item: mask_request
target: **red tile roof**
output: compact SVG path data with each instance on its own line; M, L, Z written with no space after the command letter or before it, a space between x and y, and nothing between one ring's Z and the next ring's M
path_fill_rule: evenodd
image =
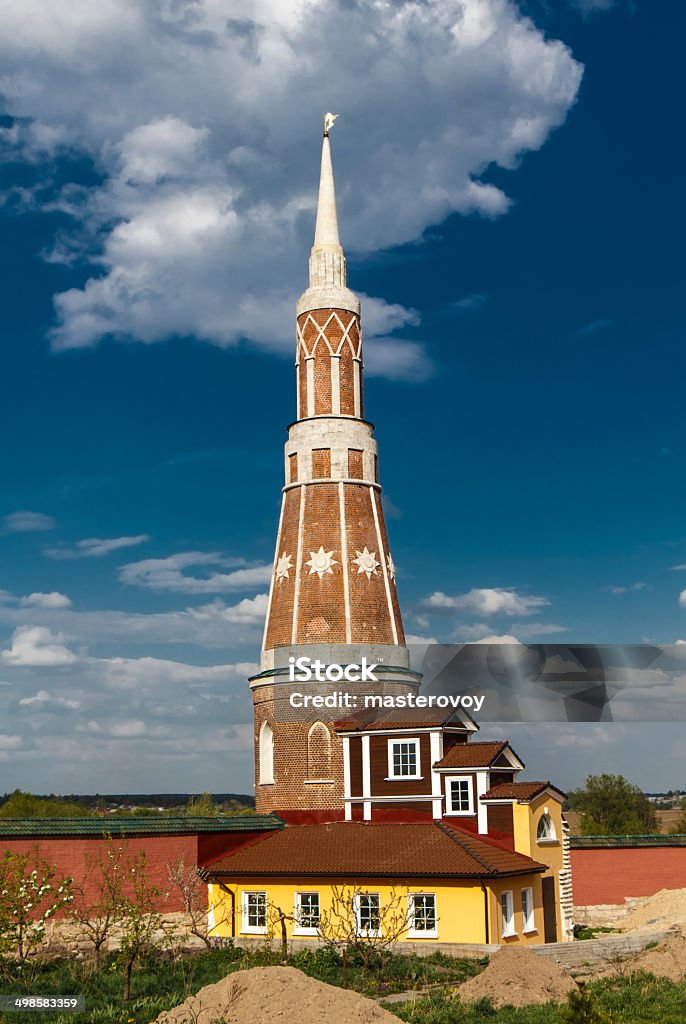
M506 741L475 741L465 743L454 744L446 753L440 761L436 762L435 767L442 768L472 768L489 766L509 745Z
M424 709L411 708L399 709L369 709L360 711L336 722L335 727L338 732L359 732L389 730L393 729L456 728L466 729L465 722L473 724L471 717L465 712L459 712L453 709L428 708Z
M521 801L529 801L549 788L553 790L564 798L565 794L554 786L548 781L521 781L523 782L504 783L491 788L480 799L515 799Z
M378 876L405 879L416 877L495 877L544 871L545 866L525 856L497 846L442 822L422 823L382 823L337 822L308 826L290 826L212 864L207 877L266 876L346 876L353 878Z

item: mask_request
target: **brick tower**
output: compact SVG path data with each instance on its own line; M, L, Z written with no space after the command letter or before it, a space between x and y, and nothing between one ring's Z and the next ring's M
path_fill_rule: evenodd
M343 745L329 724L345 712L291 711L288 696L293 692L325 693L335 689L396 693L416 690L420 678L410 670L396 589L395 569L388 542L381 501L373 426L363 418L363 366L359 300L346 284L346 259L339 239L330 140L325 127L315 234L309 262L309 286L297 302L296 385L297 420L289 426L285 452L285 482L265 628L260 673L250 680L254 707L256 804L258 811L308 812L310 818L343 817ZM305 657L339 665L361 664L363 658L378 665L376 684L320 684L289 681L289 657Z

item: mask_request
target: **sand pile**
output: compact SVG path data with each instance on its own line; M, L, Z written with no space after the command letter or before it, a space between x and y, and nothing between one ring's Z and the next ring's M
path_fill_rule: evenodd
M603 973L603 976L625 975L634 971L643 971L678 982L686 980L686 935L676 928L662 943L656 947L644 950L624 960L617 967Z
M456 990L463 1002L473 1002L485 997L489 998L496 1008L511 1005L517 1007L533 1004L541 1004L551 1001L564 1003L570 990L577 989L576 983L561 966L522 947L510 946L502 948L491 957L488 967L480 974L468 980Z
M398 1017L380 1008L375 1002L354 992L331 986L314 979L291 967L265 967L236 972L214 984L205 987L172 1010L164 1012L157 1018L158 1024L213 1024L218 1020L231 1024L272 1024L276 1021L291 1024L359 1024L398 1024Z
M646 903L634 910L622 923L622 929L626 931L643 930L659 930L668 928L676 924L686 930L686 889L663 889L648 899Z

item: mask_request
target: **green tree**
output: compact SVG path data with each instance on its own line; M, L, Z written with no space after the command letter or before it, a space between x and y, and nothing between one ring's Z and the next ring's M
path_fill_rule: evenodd
M680 802L677 809L681 810L680 816L670 829L670 834L677 835L686 835L686 796Z
M581 813L581 828L584 835L607 835L652 834L659 832L659 823L653 806L640 789L621 775L603 774L587 776L583 788L570 792L568 803Z
M81 885L74 887L74 897L70 910L70 919L79 926L83 935L94 947L96 962L100 961L105 944L124 911L123 883L128 866L124 858L127 846L126 839L116 841L108 834L105 846L99 848L97 855L86 855L86 868Z
M193 797L187 802L186 813L188 816L209 817L214 817L219 815L219 809L212 796L209 792L204 792L202 795Z
M70 802L57 797L42 797L32 794L23 792L17 789L8 797L0 808L0 818L5 819L11 818L24 819L30 818L87 817L92 816L92 812L76 803Z
M581 985L578 991L569 991L567 1006L559 1011L561 1019L567 1024L603 1024L607 1019L597 1008L593 994L589 989Z
M0 859L0 956L8 953L20 963L25 962L31 949L43 941L46 921L71 903L71 878L56 880L56 871L48 863L40 858L37 846L33 852L15 853L5 848Z
M116 914L121 930L120 946L116 961L122 966L124 978L123 997L125 1001L130 1000L132 974L135 964L154 957L155 953L173 942L173 933L169 930L165 930L162 916L157 908L161 891L148 880L145 851L140 851L137 855L127 858L122 890Z

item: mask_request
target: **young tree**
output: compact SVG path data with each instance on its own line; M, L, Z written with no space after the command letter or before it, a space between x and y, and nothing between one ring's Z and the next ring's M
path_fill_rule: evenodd
M583 788L570 792L568 803L581 813L581 827L584 835L608 835L653 834L659 832L659 823L653 806L640 789L621 775L603 774L587 776Z
M347 983L347 961L351 953L359 957L365 969L369 970L374 960L396 943L407 930L410 924L409 889L393 887L386 900L358 886L333 885L331 891L331 906L321 912L318 928L318 933L324 945L341 952L343 958L344 988Z
M131 995L131 979L134 966L158 950L172 944L173 934L170 929L165 929L161 913L157 908L161 890L148 880L145 851L141 851L136 855L127 858L118 917L121 929L120 947L117 958L124 971L123 1000L128 1001Z
M186 815L191 816L217 817L219 813L219 809L217 805L214 801L211 794L206 791L202 795L191 798L188 802L186 809Z
M186 865L182 853L177 860L167 864L168 878L173 891L181 897L185 912L188 918L190 927L190 933L201 939L208 948L212 948L212 943L207 933L208 913L209 912L207 883L201 880L195 865Z
M100 849L96 857L87 857L87 865L82 884L74 888L74 899L70 909L70 917L80 928L84 936L93 944L96 961L100 960L104 945L123 912L123 884L127 866L125 862L126 839L115 840L108 834L105 847ZM94 891L96 896L88 896L89 891Z
M45 922L60 910L67 907L72 899L70 878L56 879L56 871L48 862L40 858L37 846L32 853L14 853L5 848L0 859L0 956L8 953L21 963L25 962L31 950L45 938Z

